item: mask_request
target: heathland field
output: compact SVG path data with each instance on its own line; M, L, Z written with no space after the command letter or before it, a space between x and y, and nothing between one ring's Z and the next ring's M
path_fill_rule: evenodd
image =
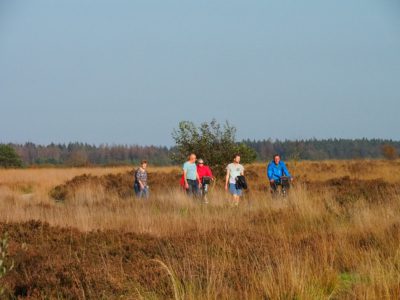
M9 245L5 263L15 265L0 281L0 287L5 287L4 298L57 299L400 299L400 161L359 160L353 161L288 162L288 166L296 179L287 199L271 198L266 184L265 165L257 164L246 166L245 174L249 182L249 188L238 207L231 204L228 196L222 188L224 178L219 178L211 189L208 204L187 198L179 189L180 168L148 168L151 196L148 201L134 199L132 192L132 167L94 168L0 170L0 235L9 234Z

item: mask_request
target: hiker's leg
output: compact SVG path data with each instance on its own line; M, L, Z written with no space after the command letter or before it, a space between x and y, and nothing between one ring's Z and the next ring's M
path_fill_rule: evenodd
M134 186L134 190L136 197L140 197L140 193L141 193L139 184L137 183L135 183Z
M193 188L191 180L187 180L188 185L188 189L187 187L186 191L189 196L192 195L193 191Z
M200 191L199 184L197 180L195 180L193 184L193 194L195 197L199 197L200 195Z
M145 188L142 190L142 198L148 199L149 197L149 189L147 187L143 187Z
M276 194L277 190L277 186L276 182L270 182L271 195L272 194Z
M188 183L189 187L187 193L188 191L188 195L193 196L197 196L198 192L198 184L196 180L188 180Z
M229 190L232 196L232 200L235 205L236 205L240 202L239 201L241 194L241 190L237 189L235 184L230 183L229 186Z

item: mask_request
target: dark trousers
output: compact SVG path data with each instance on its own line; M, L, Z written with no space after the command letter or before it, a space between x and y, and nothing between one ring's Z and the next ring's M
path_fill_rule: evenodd
M193 180L187 179L188 186L189 186L187 190L187 194L193 196L198 196L199 194L199 187L198 182L197 180Z
M274 182L270 182L271 192L275 193L277 190L279 185L282 189L284 189L288 190L290 188L290 184L288 180L287 179L285 180L275 180Z
M272 193L276 193L278 189L278 187L280 184L280 182L278 181L273 181L275 182L270 182L270 186L271 190Z

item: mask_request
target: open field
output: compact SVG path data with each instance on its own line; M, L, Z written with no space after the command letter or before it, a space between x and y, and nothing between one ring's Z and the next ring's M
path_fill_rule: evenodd
M151 200L139 201L133 198L131 192L132 182L131 167L105 168L0 170L0 233L8 232L10 237L10 258L15 264L14 269L7 274L3 281L8 297L27 297L33 299L160 299L168 298L189 299L399 299L400 291L400 161L359 161L288 162L288 167L297 179L288 199L272 199L266 187L265 165L257 164L245 167L250 187L239 207L232 207L228 196L221 188L222 179L218 180L210 195L210 203L205 205L187 198L178 190L179 168L149 168Z

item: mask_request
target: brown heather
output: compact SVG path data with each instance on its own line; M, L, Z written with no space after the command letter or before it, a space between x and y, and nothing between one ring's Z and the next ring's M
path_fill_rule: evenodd
M206 205L186 198L178 188L179 168L149 168L151 199L147 201L136 200L131 194L132 178L130 167L106 168L0 170L0 233L9 232L9 260L14 261L14 268L1 280L8 298L51 299L400 299L400 161L360 161L289 162L288 166L297 179L287 199L272 199L266 187L265 165L257 164L245 167L250 188L238 207L231 206L228 195L221 188L223 180L219 179L210 194L210 203ZM62 197L63 201L55 201L50 195Z

